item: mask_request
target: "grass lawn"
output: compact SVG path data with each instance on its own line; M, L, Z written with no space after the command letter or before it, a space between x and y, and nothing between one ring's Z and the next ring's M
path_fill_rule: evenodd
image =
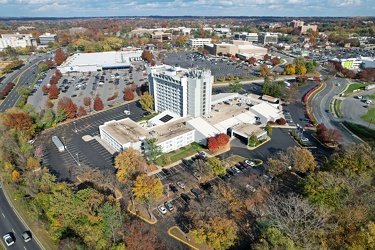
M334 102L334 110L336 114L339 118L343 117L341 111L340 107L341 107L342 100L340 100L336 99Z
M180 160L187 157L195 154L199 151L202 151L206 149L197 143L194 142L190 144L177 150L165 154L165 156L170 158L172 163ZM157 159L157 164L157 165L161 166L164 164L160 164L158 161L160 158Z
M354 90L361 89L365 89L363 88L367 85L366 84L360 83L352 83L354 84L350 84L344 94L346 95L349 94L353 93Z
M375 130L370 129L366 127L360 126L356 124L344 122L344 125L352 132L362 139L362 140L373 143L375 139Z
M361 117L362 119L363 120L370 123L375 123L375 108L370 108L367 113L368 114L366 114Z
M210 250L213 248L211 248L206 244L202 244L196 243L194 239L191 235L191 233L185 234L177 227L173 227L169 229L169 233L175 237L179 239L183 242L185 242L194 247L194 248L191 249Z
M241 161L247 160L245 159L247 158L240 156L236 155L232 155L234 156L231 156L222 161L222 165L228 167L234 166L237 163Z

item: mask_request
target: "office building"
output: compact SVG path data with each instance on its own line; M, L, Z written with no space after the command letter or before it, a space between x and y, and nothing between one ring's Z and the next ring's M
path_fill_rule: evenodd
M28 47L37 46L36 39L31 36L33 35L29 34L22 34L17 33L13 34L2 34L0 40L0 51L3 50L9 46L9 47L14 48L24 48Z
M150 67L147 69L150 81L150 93L154 98L155 112L162 112L166 110L169 110L183 117L187 116L196 117L204 115L210 112L211 108L211 95L212 91L213 77L210 70L202 69L183 69L177 66L159 65L161 66Z
M268 44L272 43L273 44L277 44L278 40L278 34L272 33L259 33L258 36L258 42L262 44Z
M48 45L49 42L54 43L57 39L57 35L55 34L46 33L44 34L40 36L39 35L40 44L43 45Z
M191 47L202 47L206 44L210 44L211 42L211 38L197 38L195 39L189 39L187 45Z

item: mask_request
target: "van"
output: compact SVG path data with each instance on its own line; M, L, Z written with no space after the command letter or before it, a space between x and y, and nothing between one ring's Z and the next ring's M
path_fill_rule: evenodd
M124 114L129 115L130 115L130 111L128 110L124 110Z

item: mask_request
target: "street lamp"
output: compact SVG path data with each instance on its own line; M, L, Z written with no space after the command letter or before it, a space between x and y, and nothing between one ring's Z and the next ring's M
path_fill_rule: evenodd
M77 162L78 166L80 166L79 157L79 153L76 153L77 158Z
M75 130L75 132L76 134L78 130L77 130L76 126L76 122L74 120L73 122Z

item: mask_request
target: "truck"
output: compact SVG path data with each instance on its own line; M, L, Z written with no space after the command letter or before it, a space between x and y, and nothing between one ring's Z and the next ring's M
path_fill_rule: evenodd
M58 148L59 152L64 152L65 150L65 146L57 136L52 136L52 140L56 146Z

